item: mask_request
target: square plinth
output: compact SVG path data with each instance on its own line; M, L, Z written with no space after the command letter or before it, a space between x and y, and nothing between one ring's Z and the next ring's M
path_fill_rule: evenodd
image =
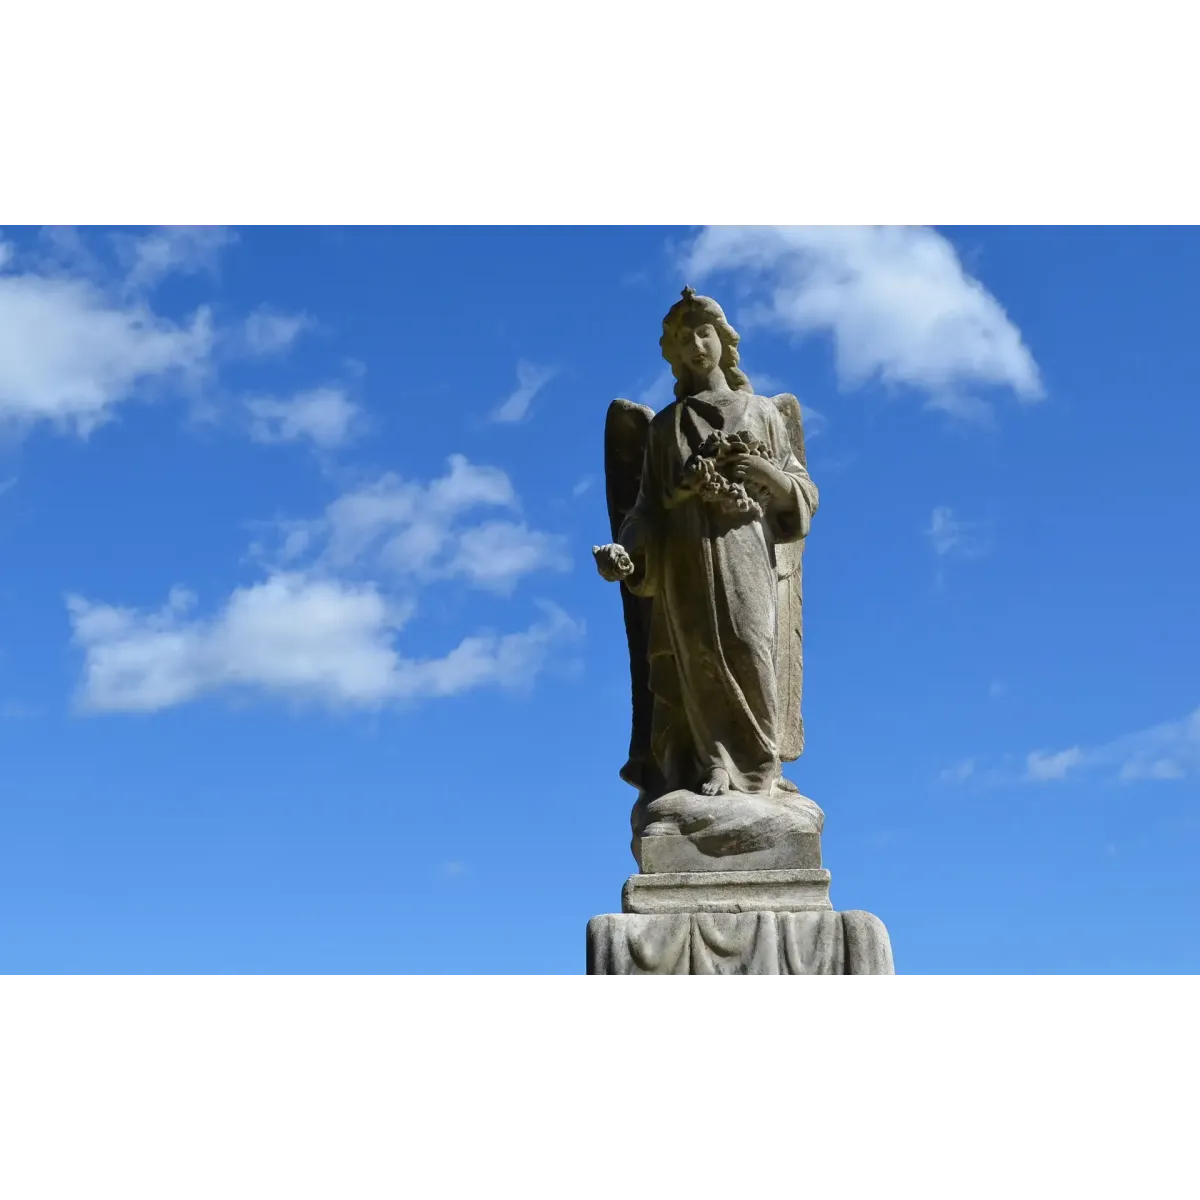
M688 873L742 871L771 871L821 868L821 834L813 832L790 832L771 845L735 853L724 851L718 856L704 853L691 838L677 834L635 837L633 845L635 859L643 873Z
M803 912L832 910L829 894L830 872L823 869L680 872L671 873L637 874L628 879L622 892L622 909L625 914L685 913L739 913L761 911Z

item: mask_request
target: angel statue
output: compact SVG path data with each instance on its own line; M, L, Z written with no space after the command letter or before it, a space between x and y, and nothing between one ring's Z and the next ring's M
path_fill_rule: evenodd
M605 432L605 468L612 543L592 548L599 572L605 580L620 582L631 665L633 716L629 755L620 775L640 792L633 816L635 851L644 835L664 831L695 837L707 854L736 854L762 845L791 814L820 836L821 811L782 776L781 762L797 759L805 741L800 708L802 676L801 555L819 495L807 471L801 411L795 395L758 396L739 366L739 337L716 302L687 288L665 317L660 346L676 380L674 401L660 412L618 398L609 408Z

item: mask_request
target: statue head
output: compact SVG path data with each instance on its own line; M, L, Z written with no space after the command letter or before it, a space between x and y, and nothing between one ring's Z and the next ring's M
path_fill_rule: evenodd
M738 350L739 336L729 323L717 302L709 297L697 295L693 288L685 287L680 300L673 305L664 319L660 345L664 359L669 363L676 381L675 391L676 397L686 394L690 380L705 359L703 349L687 347L686 343L694 343L696 331L706 331L703 339L716 349L719 343L719 366L729 387L733 390L751 390L750 380L738 366L739 359Z

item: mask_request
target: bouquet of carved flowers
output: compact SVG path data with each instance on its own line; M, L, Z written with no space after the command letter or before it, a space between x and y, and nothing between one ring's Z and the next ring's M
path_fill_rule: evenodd
M755 521L764 516L765 495L751 495L742 483L728 478L722 470L730 461L746 455L770 458L769 448L746 430L727 435L719 431L712 433L685 462L680 488L681 493L698 496L704 502L716 505L721 511L731 516L746 515Z

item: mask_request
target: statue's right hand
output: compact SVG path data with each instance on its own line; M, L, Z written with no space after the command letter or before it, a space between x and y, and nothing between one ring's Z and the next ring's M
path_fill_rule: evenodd
M602 546L593 546L593 553L599 574L607 581L616 582L626 579L634 573L634 563L624 547L618 544L607 544Z

